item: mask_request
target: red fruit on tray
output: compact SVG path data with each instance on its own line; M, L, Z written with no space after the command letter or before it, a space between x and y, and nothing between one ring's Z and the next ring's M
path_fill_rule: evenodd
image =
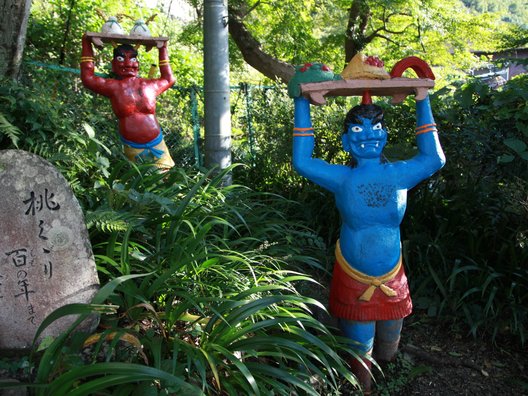
M378 57L374 56L368 56L365 61L364 63L375 67L379 67L380 68L384 66L384 62L379 59Z

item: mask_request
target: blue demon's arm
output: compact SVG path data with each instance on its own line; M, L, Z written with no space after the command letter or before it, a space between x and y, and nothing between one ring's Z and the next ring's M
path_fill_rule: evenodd
M418 155L407 161L402 161L396 164L398 170L401 187L409 189L413 187L421 181L429 177L441 168L442 168L446 160L439 139L438 134L432 113L429 98L427 95L425 99L416 101L417 120L416 133L416 139L418 150Z
M338 165L332 165L320 159L312 158L315 142L310 113L310 104L307 98L301 97L294 97L294 122L293 145L293 167L299 174L328 190L335 192L346 172L346 167Z

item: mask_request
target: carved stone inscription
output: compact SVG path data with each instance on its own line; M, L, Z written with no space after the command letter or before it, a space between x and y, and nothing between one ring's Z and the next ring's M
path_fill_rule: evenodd
M71 303L88 303L97 291L99 283L91 248L81 209L66 180L52 165L38 156L19 150L0 151L0 349L19 349L29 347L42 320L56 308ZM75 318L67 317L56 322L45 331L43 335L57 336L69 326Z

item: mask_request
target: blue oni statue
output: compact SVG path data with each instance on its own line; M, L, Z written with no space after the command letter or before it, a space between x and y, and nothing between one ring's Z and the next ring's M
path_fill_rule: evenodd
M310 101L300 95L294 98L293 168L301 175L334 194L342 223L339 239L336 244L335 264L331 283L329 309L331 314L338 319L340 329L352 342L353 346L365 355L373 354L376 360L389 361L395 358L399 342L403 319L411 313L412 305L407 280L402 261L400 226L407 205L407 191L440 169L445 164L445 157L440 144L428 96L416 102L416 143L419 151L414 157L404 161L387 162L381 154L387 142L387 131L381 108L364 97L364 103L351 109L345 117L342 144L344 150L352 155L355 166L332 164L312 157L315 141L310 112ZM371 389L371 359L363 358L350 360L352 370L366 393Z

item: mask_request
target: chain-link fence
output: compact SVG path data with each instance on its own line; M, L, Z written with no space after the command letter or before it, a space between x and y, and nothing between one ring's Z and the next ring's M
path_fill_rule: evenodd
M106 98L95 94L83 87L79 77L80 71L76 69L38 62L25 62L23 76L24 82L45 94L49 99L63 104L64 117L77 117L80 123L85 122L92 126L96 133L104 135L103 141L111 145L119 144L117 132L117 119L112 112L110 104ZM158 97L156 114L164 133L165 139L178 165L203 165L204 107L204 91L202 86L194 86L186 87L176 85ZM272 86L251 85L246 83L230 86L230 94L233 150L239 160L253 162L256 142L255 137L253 106L255 96L266 95L267 91L277 89Z

